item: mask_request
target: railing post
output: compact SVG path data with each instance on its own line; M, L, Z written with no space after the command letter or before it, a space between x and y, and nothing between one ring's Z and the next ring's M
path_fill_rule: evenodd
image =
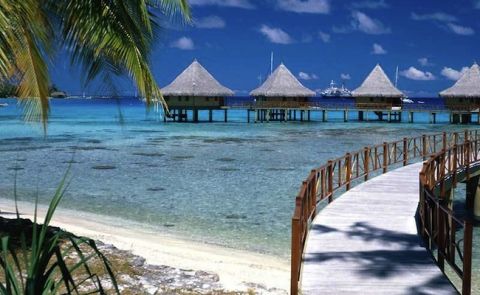
M403 166L406 166L408 163L408 140L409 139L405 138L403 140Z
M318 174L316 170L314 169L310 172L314 175L313 179L313 183L310 185L312 186L311 191L311 202L310 206L312 210L312 220L316 215L317 193L318 175Z
M462 295L471 295L471 286L472 264L472 257L473 235L473 225L471 220L466 220L464 226L464 240L463 244L464 246L463 253L464 251L463 262L463 274L462 291Z
M422 135L422 155L424 162L427 158L427 137L426 135Z
M370 154L370 149L367 147L365 147L364 150L364 174L365 172L364 180L367 181L369 177L369 166L370 158L369 160Z
M470 156L471 148L471 142L467 139L464 144L465 148L464 155L466 179L469 180L470 178L470 173L469 168L470 164L470 160L471 154Z
M348 153L346 155L346 188L347 192L350 188L350 185L352 169L351 165L352 163L351 159L351 155L352 154Z
M300 238L299 226L301 221L297 218L292 218L292 227L291 256L291 295L298 295L298 286L300 266L301 260L300 262L301 256L301 248L302 244ZM297 202L298 205L298 199Z
M443 132L442 139L442 149L445 150L447 149L447 133L445 132Z
M458 162L458 150L457 152L458 146L455 144L452 149L453 155L452 166L452 171L457 171L458 167L457 168ZM455 188L456 186L456 179L457 181L456 173L453 173L452 178L452 188Z
M383 144L383 173L386 173L387 171L388 161L387 163L388 155L388 144L389 143L385 142Z
M333 200L333 176L334 178L333 171L333 161L329 160L331 161L328 161L327 176L327 187L328 196L328 201L330 204Z
M455 131L453 135L454 137L454 145L457 145L458 141L458 133L456 132Z
M445 250L445 222L444 213L442 209L440 208L445 204L446 204L445 200L441 199L439 199L437 205L436 203L437 219L437 227L438 233L437 237L438 253L438 265L442 272L444 272L445 268L445 258L444 254Z

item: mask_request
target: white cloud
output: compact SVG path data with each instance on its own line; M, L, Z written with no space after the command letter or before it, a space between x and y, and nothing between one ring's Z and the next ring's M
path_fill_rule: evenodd
M375 55L382 55L387 54L387 52L380 44L374 43L373 46L372 51L371 53Z
M355 10L352 14L353 19L351 23L352 28L359 31L363 32L367 34L386 34L391 32L390 28L383 25L379 20L373 19L364 13Z
M470 27L467 27L451 23L448 23L447 25L450 30L454 33L460 35L467 36L474 35L475 33L474 29Z
M434 64L429 61L427 57L421 57L423 58L419 58L418 61L420 65L425 66L433 66Z
M288 33L279 28L276 28L270 27L264 24L262 26L259 31L264 35L265 35L270 42L280 44L289 44L293 43L293 40Z
M450 22L455 21L458 19L454 16L446 13L441 12L437 12L429 14L418 14L413 12L410 17L414 20L421 21L430 20L444 22Z
M330 11L330 0L277 0L277 7L282 10L300 13L328 14Z
M212 29L219 28L223 28L227 25L226 24L224 20L218 16L212 15L213 16L209 16L195 20L195 26L199 28Z
M309 74L304 72L299 72L298 77L300 78L298 79L305 80L314 80L318 79L318 76L317 75L312 73L313 74Z
M455 81L461 78L462 75L469 69L468 67L464 67L459 71L449 67L444 67L441 72L441 76L442 75L447 78Z
M352 7L356 9L380 9L387 8L391 7L384 1L386 0L364 0L366 1L356 2L352 3Z
M419 70L412 66L408 69L400 72L400 75L412 80L420 80L424 81L435 80L436 78L431 72L423 71Z
M331 38L330 34L320 31L318 34L320 39L325 43L329 43L331 39Z
M350 74L346 73L347 74L343 73L340 75L340 76L342 80L350 80L351 78Z
M179 48L177 49L186 50L192 50L195 48L193 40L190 38L184 36L170 43L170 47Z
M455 23L458 19L458 18L452 15L446 13L440 12L437 12L429 14L421 14L411 13L411 19L419 21L435 21L445 23L445 25L441 25L441 27L450 31L456 34L465 36L474 35L475 31L473 28L465 26L460 25ZM479 2L480 4L480 0L475 0Z
M253 9L256 7L249 1L251 0L190 0L189 2L192 6L196 5L200 6L211 5L240 8L249 9Z

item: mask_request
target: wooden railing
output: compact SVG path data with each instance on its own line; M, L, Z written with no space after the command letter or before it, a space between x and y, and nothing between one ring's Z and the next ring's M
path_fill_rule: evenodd
M451 200L451 190L455 188L459 181L466 181L470 179L471 168L480 165L479 140L476 138L465 138L463 143L455 145L431 156L423 165L420 175L420 200L419 209L421 224L421 233L425 240L428 248L436 258L438 264L443 272L445 268L445 260L462 281L462 294L467 295L471 294L472 253L473 235L473 224L471 218L459 219L449 207ZM457 232L463 229L463 235L456 239Z
M458 142L462 142L466 139L475 140L480 139L480 132L476 130L466 130L465 132L445 133L425 135L400 140L367 147L356 152L348 153L337 159L329 161L324 165L311 171L306 180L304 180L296 197L294 213L292 219L291 262L291 294L298 295L298 283L300 278L302 257L309 227L315 216L320 203L326 202L331 203L334 199L335 193L347 191L354 185L367 180L376 174L387 172L391 167L405 165L415 160L426 159L431 155L456 145Z

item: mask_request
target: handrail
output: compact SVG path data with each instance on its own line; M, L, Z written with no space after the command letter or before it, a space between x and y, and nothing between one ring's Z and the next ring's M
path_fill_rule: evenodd
M437 263L443 272L446 261L462 281L462 294L467 295L471 294L472 251L473 237L473 223L469 218L459 219L448 206L450 200L448 190L454 189L460 180L470 180L470 168L480 163L479 142L478 138L465 138L463 143L455 145L431 156L423 165L420 175L420 198L419 209L421 224L421 233L434 257L437 252ZM460 240L455 239L459 228L463 228L463 235ZM463 179L459 179L462 172L464 174ZM459 246L463 242L463 247Z
M354 185L367 180L375 173L385 173L393 166L406 165L416 158L425 160L429 156L465 140L480 139L480 130L466 130L462 132L444 133L424 135L366 147L360 150L346 154L336 159L329 161L321 167L312 170L301 186L295 200L295 207L292 219L291 262L291 295L298 295L298 283L300 278L301 262L309 227L316 214L318 204L324 202L331 203L334 199L334 194L343 190L347 191Z

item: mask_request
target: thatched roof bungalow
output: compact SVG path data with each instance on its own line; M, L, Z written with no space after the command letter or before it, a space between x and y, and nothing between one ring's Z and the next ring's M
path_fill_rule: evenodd
M480 66L475 62L462 76L453 86L439 93L440 97L444 98L446 103L447 107L462 106L470 105L477 108L480 104Z
M405 95L394 86L380 65L378 63L364 81L361 86L356 89L352 92L352 95L355 99L357 107L364 108L388 108L401 106L401 99Z
M256 98L258 102L267 102L277 104L280 108L280 102L283 102L287 104L300 104L309 100L308 98L315 96L315 92L302 85L294 75L290 72L286 66L282 63L268 78L261 86L250 92L250 95Z
M222 85L195 59L174 81L162 89L162 93L165 98L165 100L170 108L193 109L214 109L225 105L224 100L225 97L234 95L234 92L228 88Z

